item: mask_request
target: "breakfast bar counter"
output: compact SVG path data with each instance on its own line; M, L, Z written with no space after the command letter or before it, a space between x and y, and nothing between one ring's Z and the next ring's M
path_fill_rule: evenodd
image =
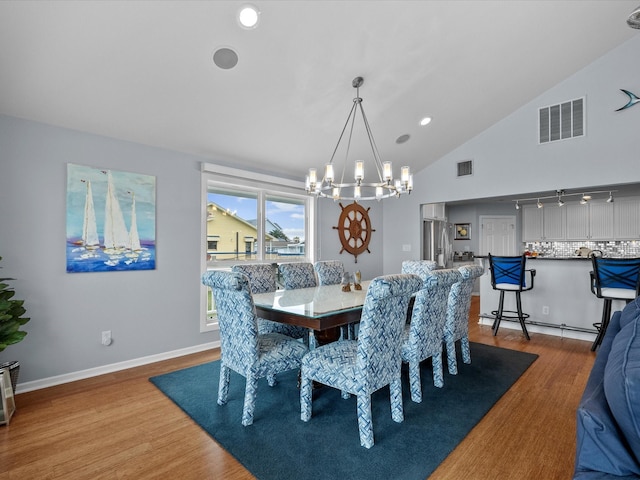
M536 269L533 289L522 295L522 310L530 315L527 327L530 333L543 333L590 341L594 340L597 332L593 324L601 320L603 304L590 290L590 274L593 265L589 258L579 257L538 257L527 257L526 269ZM492 289L489 268L488 257L480 257L486 272L480 279L480 323L489 325L493 323L492 310L496 310L499 302L499 292ZM515 310L515 295L506 295L505 300L505 310ZM520 330L520 325L516 322L501 322L501 328L511 328ZM613 301L612 312L625 307L625 301Z

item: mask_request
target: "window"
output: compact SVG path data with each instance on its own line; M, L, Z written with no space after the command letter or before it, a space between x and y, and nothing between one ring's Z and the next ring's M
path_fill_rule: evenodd
M203 269L230 269L234 264L247 261L276 263L286 261L313 261L313 221L316 201L304 193L303 183L205 163L203 167L203 186L202 190L204 218ZM214 304L210 289L204 288L203 311L201 323L201 331L216 329L217 323Z

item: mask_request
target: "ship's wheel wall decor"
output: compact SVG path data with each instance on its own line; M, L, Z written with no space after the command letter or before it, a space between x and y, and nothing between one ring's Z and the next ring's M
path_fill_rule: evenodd
M371 239L371 234L376 230L371 227L371 221L368 212L370 208L365 209L362 205L355 202L344 207L340 202L341 212L338 222L338 226L332 227L338 230L339 237L342 247L340 254L345 251L351 254L355 257L355 263L357 263L357 257L365 251L371 253L368 247Z

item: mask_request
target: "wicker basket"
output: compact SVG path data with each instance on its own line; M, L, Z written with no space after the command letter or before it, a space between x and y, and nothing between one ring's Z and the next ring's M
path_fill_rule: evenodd
M18 361L10 361L0 364L0 369L9 369L10 378L14 394L15 394L17 385L18 377L19 373L20 365Z

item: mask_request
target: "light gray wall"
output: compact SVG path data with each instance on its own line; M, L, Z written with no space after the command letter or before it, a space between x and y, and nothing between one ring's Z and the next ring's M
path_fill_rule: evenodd
M479 199L504 195L518 195L529 192L587 187L600 185L634 183L640 181L638 134L640 122L640 106L616 112L629 98L618 89L624 88L640 95L640 34L517 110L517 111L414 176L415 191L410 195L384 204L383 240L385 248L384 261L384 273L392 273L404 259L418 258L419 252L402 250L402 243L420 245L420 221L411 220L419 218L420 204L470 199ZM581 138L541 145L537 144L537 108L559 103L586 95L586 135ZM456 179L456 163L470 159L474 159L474 175L466 178ZM504 88L519 88L516 84Z
M0 361L17 360L21 363L20 383L75 372L214 341L218 339L217 333L199 333L200 299L200 166L198 159L163 150L6 117L0 116L0 160L2 167L0 178L0 249L2 276L15 277L16 298L24 299L30 322L23 328L29 333L23 342L9 347L0 354ZM157 269L152 271L93 273L66 273L65 241L66 237L66 163L73 163L157 176ZM112 330L113 344L107 348L100 344L100 332L104 330Z

